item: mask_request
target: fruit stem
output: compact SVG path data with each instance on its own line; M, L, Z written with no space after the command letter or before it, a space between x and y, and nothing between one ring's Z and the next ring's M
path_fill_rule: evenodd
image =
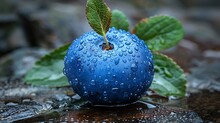
M107 50L111 49L111 48L108 41L105 33L103 34L104 40L106 44L104 49Z

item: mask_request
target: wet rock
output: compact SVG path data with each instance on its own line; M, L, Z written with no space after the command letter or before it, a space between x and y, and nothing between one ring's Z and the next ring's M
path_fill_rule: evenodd
M187 85L188 89L188 91L194 92L192 91L205 90L216 91L220 91L220 62L211 63L213 64L203 62L198 66L191 69L191 75L190 73L187 77L188 81Z
M28 70L30 70L35 62L49 51L42 49L24 48L22 49L18 49L13 52L10 54L1 58L0 61L0 78L2 77L19 78L20 78L27 73Z
M18 105L19 104L13 104L11 103L0 105L0 121L3 122L12 122L27 118L33 117L34 116L39 115L51 109L51 106L49 104L43 103L39 103L31 101L30 102L26 102Z
M219 119L220 113L220 93L217 91L209 92L211 91L201 91L197 93L191 93L187 99L188 110L189 109L194 110L196 112L200 115L202 119L206 121L208 123L213 123L211 122L218 123L220 122L220 117Z
M71 101L71 97L70 97L65 94L57 94L49 98L46 102L50 103L52 105L53 109L57 109L61 108L66 107L69 105L70 105Z

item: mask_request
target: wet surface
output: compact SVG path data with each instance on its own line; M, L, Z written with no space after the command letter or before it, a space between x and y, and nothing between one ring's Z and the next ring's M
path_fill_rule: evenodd
M44 117L38 117L21 121L18 122L40 122L44 121L59 122L147 122L151 123L162 122L178 122L197 123L201 123L202 121L201 119L195 112L178 108L177 108L155 105L139 101L139 102L134 103L126 106L118 107L94 107L88 104L82 105L79 109L75 108L70 109L64 113L64 114L54 118L46 116Z

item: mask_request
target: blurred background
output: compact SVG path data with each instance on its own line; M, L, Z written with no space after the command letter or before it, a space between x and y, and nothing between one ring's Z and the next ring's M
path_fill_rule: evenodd
M111 9L118 9L122 11L128 16L130 24L130 30L132 30L135 24L143 18L149 17L155 15L167 15L174 16L182 22L185 30L185 38L175 47L162 52L173 58L185 71L188 79L187 88L190 93L199 91L203 91L200 93L192 94L188 100L190 109L196 110L201 115L204 117L217 122L220 121L217 115L220 113L219 109L220 99L220 44L220 0L106 0L106 1ZM86 0L1 0L0 3L0 90L12 88L23 87L25 84L21 84L20 80L33 65L35 61L53 49L73 40L84 33L92 30L88 24L85 15L85 8ZM0 94L5 95L4 91ZM200 109L206 107L203 111ZM214 115L210 113L214 111Z

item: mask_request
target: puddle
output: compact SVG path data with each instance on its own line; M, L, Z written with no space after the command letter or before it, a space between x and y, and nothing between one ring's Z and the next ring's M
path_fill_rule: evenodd
M201 123L202 121L201 119L195 112L186 110L184 109L165 106L154 104L152 104L148 102L139 101L132 104L124 106L116 107L110 107L92 106L91 104L87 103L83 103L81 102L75 105L75 104L71 107L64 109L61 111L55 111L50 113L46 115L40 116L37 117L24 120L16 121L20 123L29 122L147 122L151 123L158 122L190 122Z

